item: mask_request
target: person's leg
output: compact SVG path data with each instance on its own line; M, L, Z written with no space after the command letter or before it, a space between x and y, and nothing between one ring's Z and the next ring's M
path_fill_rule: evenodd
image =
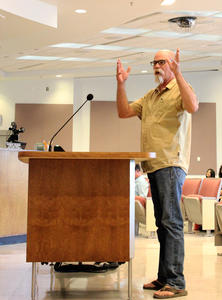
M154 203L154 213L156 221L157 230L157 234L160 245L159 258L158 276L157 280L163 284L167 283L166 282L166 273L165 268L163 263L165 254L165 249L164 244L165 246L164 238L165 240L163 229L161 224L162 214L162 208L161 203L159 200L158 185L156 181L156 172L149 174L148 175L151 190L153 205Z
M185 178L185 173L181 168L175 167L168 167L170 168L165 168L148 175L150 182L152 196L154 204L154 209L155 213L158 237L160 244L160 255L159 260L158 281L168 284L176 289L185 289L185 282L183 272L184 250L184 245L183 222L182 215L180 209L180 203L182 188Z
M157 234L160 245L159 258L159 265L158 270L157 279L143 285L144 290L145 289L154 290L158 290L162 287L163 287L166 282L166 274L164 266L162 262L163 262L164 253L165 249L164 244L164 237L162 233L163 231L161 227L162 212L162 208L160 204L158 192L158 188L155 177L155 172L153 173L149 173L147 174L148 176L151 190L153 205L154 203L154 209L155 221L157 228Z

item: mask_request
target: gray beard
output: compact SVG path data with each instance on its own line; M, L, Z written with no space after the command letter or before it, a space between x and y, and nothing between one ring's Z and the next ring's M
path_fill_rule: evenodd
M159 84L162 84L164 81L163 77L160 75L155 75L155 82Z

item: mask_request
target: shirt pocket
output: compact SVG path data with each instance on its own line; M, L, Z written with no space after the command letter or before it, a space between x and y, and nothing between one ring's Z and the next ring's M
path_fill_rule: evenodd
M165 99L161 98L156 106L154 110L155 118L155 122L167 126L168 122L169 124L169 126L172 122L174 123L177 118L178 112L177 105L177 101L166 98Z

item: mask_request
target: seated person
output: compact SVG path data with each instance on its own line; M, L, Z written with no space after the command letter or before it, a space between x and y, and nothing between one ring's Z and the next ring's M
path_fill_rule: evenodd
M146 206L146 198L148 194L149 185L148 180L146 180L141 171L140 165L138 164L136 164L135 169L135 234L138 235L139 231L139 222L145 224L146 220L146 212L145 208Z
M206 178L215 178L215 171L211 168L209 168L206 172Z
M148 194L149 185L148 180L146 180L141 171L140 165L138 164L136 164L135 169L135 200L139 200L140 202L144 207L145 209L146 203L146 198Z

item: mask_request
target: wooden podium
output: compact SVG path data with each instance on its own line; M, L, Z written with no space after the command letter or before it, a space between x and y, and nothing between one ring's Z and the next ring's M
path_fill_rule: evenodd
M27 262L59 262L72 261L92 262L99 261L130 262L134 255L135 195L135 161L147 160L151 157L150 153L128 152L109 153L99 152L53 152L21 151L18 156L21 161L29 164L28 201L27 246ZM129 282L129 298L131 298L131 282ZM131 265L128 274L131 281Z

